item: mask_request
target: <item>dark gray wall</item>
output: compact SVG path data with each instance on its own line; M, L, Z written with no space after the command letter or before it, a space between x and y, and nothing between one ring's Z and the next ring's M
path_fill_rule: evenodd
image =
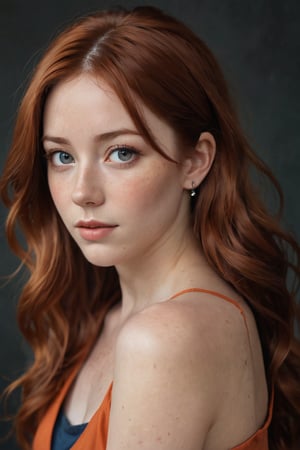
M207 42L218 58L224 70L240 112L243 125L250 140L257 152L270 166L282 185L286 201L285 216L285 225L299 236L300 226L300 214L298 197L300 166L299 150L300 146L300 4L297 0L195 0L175 1L153 1L152 5L161 7L184 21ZM16 109L30 70L53 35L73 18L92 10L104 8L118 4L128 7L149 2L85 0L0 0L0 163L2 167L9 145ZM22 283L20 277L9 284L1 283L0 294L0 390L24 368L30 357L30 353L17 331L15 313L17 296ZM1 243L0 276L9 275L17 266L17 262L6 246L4 234L5 209L0 207L0 235ZM12 441L0 444L0 449L13 450L17 448ZM7 427L0 423L0 437L4 437Z

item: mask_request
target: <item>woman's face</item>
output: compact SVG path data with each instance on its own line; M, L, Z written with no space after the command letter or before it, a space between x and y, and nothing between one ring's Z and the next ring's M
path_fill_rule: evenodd
M66 227L88 260L95 265L106 266L137 263L154 252L164 251L168 246L175 246L189 227L189 197L185 187L185 163L176 164L167 160L151 147L138 132L131 118L114 92L105 83L87 75L81 75L76 78L58 84L50 94L45 105L43 143L48 162L48 181L53 201ZM180 161L178 145L174 131L144 107L143 112L147 124L164 152L175 160Z

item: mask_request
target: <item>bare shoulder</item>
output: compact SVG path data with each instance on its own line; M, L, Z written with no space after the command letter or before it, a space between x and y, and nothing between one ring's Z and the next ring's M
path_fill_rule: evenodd
M248 345L249 334L253 324L253 317L243 300L236 296L235 300L224 295L224 299L205 292L188 292L177 298L153 305L132 317L124 326L119 336L118 347L121 352L123 347L128 352L131 348L136 354L138 351L157 352L165 357L167 353L170 358L185 357L187 351L196 359L206 353L210 354L213 347L216 351L212 356L217 360L222 358L226 349L232 354L232 346Z
M220 414L225 411L228 404L228 392L238 392L238 387L243 385L248 376L250 362L245 362L250 356L248 333L241 310L232 304L204 293L184 294L175 299L154 305L133 316L123 327L119 335L116 350L115 368L108 450L141 448L142 441L144 449L153 449L159 444L163 450L211 448L205 444L210 439L210 432L220 421ZM213 448L218 449L217 440L223 439L221 429L216 441L212 438Z

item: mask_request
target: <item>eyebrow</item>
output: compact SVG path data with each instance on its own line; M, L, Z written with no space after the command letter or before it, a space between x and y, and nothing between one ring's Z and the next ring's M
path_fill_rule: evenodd
M125 135L135 135L140 136L140 133L138 131L125 128L121 128L121 129L114 130L99 134L94 137L94 141L97 142L108 141L120 136ZM45 135L42 138L42 142L47 141L53 142L55 143L62 144L71 145L71 142L67 139L62 137Z

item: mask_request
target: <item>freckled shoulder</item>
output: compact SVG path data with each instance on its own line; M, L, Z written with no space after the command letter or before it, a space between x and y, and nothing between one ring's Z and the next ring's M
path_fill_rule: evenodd
M168 352L175 347L175 351L179 354L187 348L194 352L197 358L197 351L203 356L208 342L215 346L222 345L225 351L227 345L231 351L235 341L240 345L242 340L247 347L249 343L249 333L254 325L254 319L249 309L242 301L230 303L209 294L196 292L185 294L181 296L149 307L132 317L125 325L120 334L118 342L118 347L126 346L128 351L133 345L134 350L154 350L157 344L157 351Z
M117 343L108 450L118 448L138 449L141 442L148 443L144 448L149 450L157 447L159 441L161 449L199 449L206 439L209 431L213 426L226 399L228 385L224 387L224 379L236 378L242 366L240 358L232 355L242 355L247 342L247 333L239 311L231 305L224 305L206 295L196 294L153 305L128 320L121 331Z

